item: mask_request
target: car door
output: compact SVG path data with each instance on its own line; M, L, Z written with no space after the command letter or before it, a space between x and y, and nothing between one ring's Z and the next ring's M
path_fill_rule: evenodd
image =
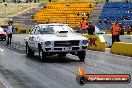
M28 43L29 43L29 47L33 50L35 50L35 36L36 38L35 33L37 28L35 27L33 28L31 29L33 30L31 30Z
M34 46L33 46L36 51L38 49L38 45L39 33L40 27L38 26L35 28L35 32L33 36L33 40Z

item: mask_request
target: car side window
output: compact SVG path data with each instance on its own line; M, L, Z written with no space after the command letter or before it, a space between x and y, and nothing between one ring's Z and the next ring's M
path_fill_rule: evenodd
M41 28L38 30L38 34L44 34L44 32L45 28Z
M37 26L34 34L36 35L39 34L40 27L38 26Z

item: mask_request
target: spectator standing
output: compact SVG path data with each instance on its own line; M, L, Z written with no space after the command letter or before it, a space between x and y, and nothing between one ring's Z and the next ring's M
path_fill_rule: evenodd
M89 35L94 35L95 31L95 27L93 25L91 21L90 20L88 26L87 30Z
M124 35L125 26L124 26L120 23L119 22L120 31L120 35Z
M82 18L82 21L80 22L81 28L81 33L84 34L82 33L86 34L87 32L86 27L86 23L87 23L85 19L86 18Z
M115 42L119 42L121 40L119 39L120 29L121 29L119 25L118 26L118 21L114 21L116 22L112 25L111 29L112 37L112 44Z
M131 26L128 26L127 33L129 36L131 32Z
M92 8L91 2L89 5L89 8Z
M7 45L11 44L9 45L11 45L12 37L12 33L14 32L15 28L13 26L13 21L11 20L9 20L8 25L6 29L7 37Z
M127 3L130 1L126 0Z
M89 19L90 14L88 11L86 14L86 15Z

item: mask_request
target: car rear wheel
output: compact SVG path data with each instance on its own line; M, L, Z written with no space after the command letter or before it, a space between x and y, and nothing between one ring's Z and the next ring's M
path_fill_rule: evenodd
M34 51L30 49L29 45L28 44L27 42L26 44L26 55L30 57L33 57L34 55Z
M42 61L43 60L47 57L46 56L43 50L41 45L39 45L39 57Z
M79 56L80 61L84 61L85 60L86 52L84 51L80 51L78 52L77 53L78 58Z

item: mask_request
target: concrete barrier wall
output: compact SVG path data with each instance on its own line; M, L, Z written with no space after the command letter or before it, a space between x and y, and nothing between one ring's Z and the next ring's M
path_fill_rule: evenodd
M85 35L86 39L87 37L89 42L88 49L90 49L92 50L104 52L105 50L106 44L103 36L101 35L93 35L83 34L84 37Z
M132 35L120 35L120 40L121 42L132 43ZM110 34L106 34L102 36L104 37L106 43L106 47L112 46L112 35Z
M31 29L19 29L14 33L19 34L29 34L30 30Z
M132 43L128 43L120 42L115 42L112 46L111 50L110 48L110 53L115 54L124 55L128 56L132 56Z

